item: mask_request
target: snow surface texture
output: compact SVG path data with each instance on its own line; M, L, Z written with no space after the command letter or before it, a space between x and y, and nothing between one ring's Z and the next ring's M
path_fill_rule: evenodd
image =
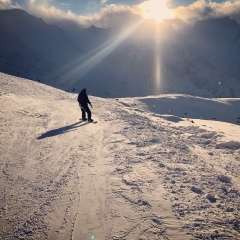
M92 112L97 124L89 124L78 120L81 115L77 102L77 94L70 94L39 83L6 75L1 73L1 121L0 204L0 239L92 239L137 239L240 239L240 136L239 119L240 99L206 99L183 95L163 95L156 97L117 99L106 99L90 96L93 106Z

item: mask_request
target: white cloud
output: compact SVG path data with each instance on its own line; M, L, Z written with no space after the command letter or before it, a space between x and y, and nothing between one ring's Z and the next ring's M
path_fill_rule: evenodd
M48 22L50 22L54 23L59 20L71 20L79 23L80 25L87 26L91 24L91 17L83 16L79 16L73 13L71 10L65 11L62 10L53 6L42 4L43 5L38 5L36 8L36 5L28 6L28 9L30 13L34 15L42 18Z
M49 19L54 18L52 19L57 19L62 18L71 19L75 17L75 15L69 10L66 12L53 6L49 7L42 6L32 10L38 15L42 15L44 18Z
M52 5L54 1L48 0L27 0L28 5L25 10L32 14L42 18L48 21L62 20L66 19L76 21L82 25L87 26L93 24L100 27L122 27L127 26L132 23L139 20L141 17L139 10L138 5L132 6L132 7L124 5L108 4L102 7L99 13L89 16L78 15L74 14L71 10L64 11ZM184 24L194 24L196 21L209 18L229 16L231 18L236 20L240 25L240 0L227 1L222 3L211 2L204 0L198 0L190 5L186 7L183 6L173 9L174 17L166 21L174 26L180 26ZM13 4L11 0L0 0L0 9L4 9L16 7L21 7ZM103 5L108 0L100 0Z
M125 26L134 21L138 20L141 17L137 13L135 9L127 6L111 4L106 6L102 8L98 14L88 16L78 15L74 14L70 9L66 12L56 7L42 4L42 5L33 4L28 6L31 13L39 17L41 17L48 21L52 21L53 22L57 20L72 20L77 22L84 26L89 26L93 24L99 27L121 27Z
M93 24L97 26L108 27L123 27L128 24L137 21L140 17L135 10L136 9L127 6L111 4L101 9L100 13L93 16L92 15L92 20Z
M186 7L182 6L175 9L173 9L174 14L173 18L166 21L174 26L179 26L187 24L193 24L197 21L209 18L223 17L228 16L233 19L235 19L240 25L240 0L231 1L227 1L222 3L210 2L205 1L207 0L198 0L190 5ZM101 9L101 11L93 16L89 17L89 21L98 26L107 27L111 27L123 25L123 26L134 21L137 21L141 16L137 5L133 7L126 6L120 5L112 4L108 5Z
M70 6L70 4L65 3L61 3L62 6Z
M104 4L108 2L108 0L101 0L101 4Z
M13 4L11 0L0 0L0 10L10 9L15 8L19 8L19 5L17 4Z
M199 0L186 7L181 6L173 10L174 11L175 19L177 21L190 24L195 22L196 21L205 19L210 18L223 17L228 16L233 19L234 19L240 23L240 0L232 1L228 1L221 3L211 2L207 2L204 0Z
M37 1L35 0L29 0L30 5L31 4L33 4Z

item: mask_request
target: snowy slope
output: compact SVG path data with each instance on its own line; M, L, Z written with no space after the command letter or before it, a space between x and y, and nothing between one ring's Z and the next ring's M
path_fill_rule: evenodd
M1 71L9 74L16 75L30 79L45 79L57 69L61 68L62 66L76 58L81 54L80 48L73 43L68 35L60 28L54 25L47 24L40 18L35 17L20 9L14 9L10 10L4 10L0 11L0 31L2 36L0 40L0 67ZM52 84L52 80L51 78L47 84Z
M78 120L81 114L76 100L77 95L64 92L39 83L7 75L0 73L1 93L1 120L0 203L0 239L94 239L136 239L240 239L240 177L240 135L239 120L240 99L206 99L183 95L161 95L156 97L136 98L106 99L90 96L93 107L92 112L97 124L88 124Z

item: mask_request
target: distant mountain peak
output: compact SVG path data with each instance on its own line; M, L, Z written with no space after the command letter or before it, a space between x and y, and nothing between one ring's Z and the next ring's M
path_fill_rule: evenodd
M89 27L87 28L91 30L92 29L99 29L94 25L93 24Z
M87 28L88 31L92 33L101 34L104 30L104 28L96 27L96 26L92 24L91 26Z
M216 18L201 20L195 23L194 27L198 29L198 30L205 29L211 30L213 28L222 29L228 27L226 28L236 29L240 29L240 25L234 20L229 18L230 17L222 17L220 18Z
M113 44L109 49L106 43L118 36L118 29L106 29L92 25L87 28L79 28L69 22L64 22L66 27L63 31L60 25L51 25L21 9L14 9L0 11L0 71L22 77L33 79L40 79L44 83L66 90L77 88L96 86L95 95L117 97L142 96L164 93L183 93L213 97L240 97L239 77L240 61L240 26L233 20L227 17L203 20L196 23L194 27L190 27L182 32L175 31L171 26L159 28L160 36L159 52L160 62L158 66L161 73L161 86L156 87L156 48L153 44L154 36L151 28L144 38L137 31L120 44ZM103 45L107 51L98 51ZM148 26L141 28L146 30Z
M43 20L42 18L38 18L33 15L32 15L21 9L12 9L8 10L1 10L0 13L0 17L2 22L6 21L6 23L11 25L13 27L17 26L21 28L26 28L33 25L33 24L37 24L36 23L41 25L46 24Z

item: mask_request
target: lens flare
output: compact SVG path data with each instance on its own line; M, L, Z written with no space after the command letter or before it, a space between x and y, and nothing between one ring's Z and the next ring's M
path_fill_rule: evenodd
M155 44L155 90L156 92L154 93L159 93L160 89L161 74L160 57L160 45L159 41L160 35L159 29L156 25L156 29Z
M148 0L139 5L139 7L141 11L144 18L149 19L153 19L158 23L165 19L170 18L171 18L172 14L172 11L167 7L166 2L167 1L161 0Z

